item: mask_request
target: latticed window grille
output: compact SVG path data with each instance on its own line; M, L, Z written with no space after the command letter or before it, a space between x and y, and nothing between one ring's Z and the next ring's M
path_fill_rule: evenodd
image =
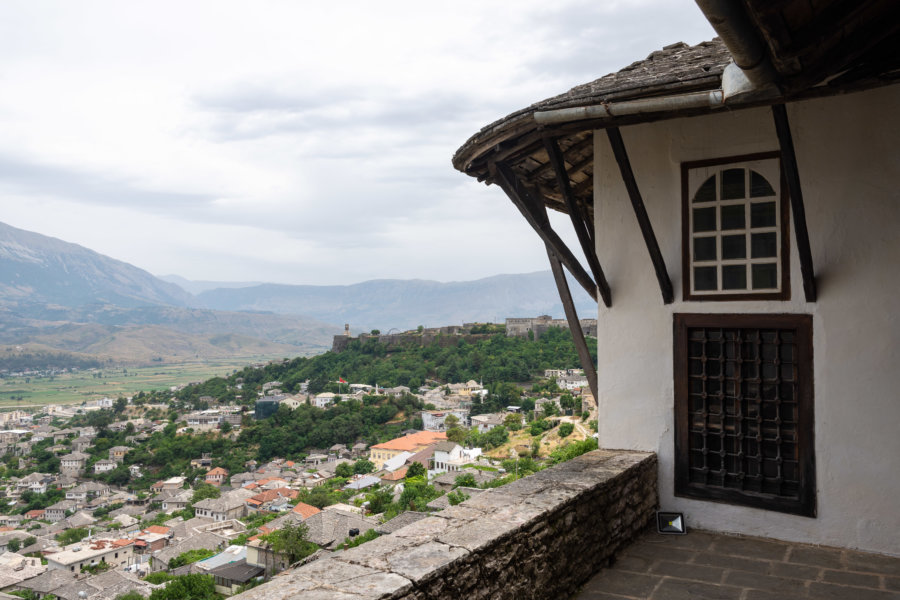
M811 346L811 317L802 315L676 315L676 411L677 439L676 490L684 495L706 497L805 514L809 513L810 489L808 484L815 471L812 459Z

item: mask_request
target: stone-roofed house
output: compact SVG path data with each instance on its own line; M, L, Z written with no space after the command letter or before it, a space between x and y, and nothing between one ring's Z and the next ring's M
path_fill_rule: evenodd
M126 446L115 446L109 449L109 459L118 463L123 462L126 454L132 449Z
M167 569L169 561L183 553L192 550L204 549L209 550L217 550L223 548L226 544L226 539L212 533L204 532L200 532L184 538L164 548L157 553L152 555L151 562L152 570L157 571Z
M118 463L112 460L105 459L101 459L93 464L93 470L95 474L109 472L115 469L118 465Z
M309 517L302 522L308 527L308 540L324 548L333 548L344 541L344 539L350 536L350 531L356 529L360 534L377 526L377 522L359 515L341 510L324 510Z
M169 513L185 509L190 504L193 494L193 490L183 490L166 497L162 501L162 510Z
M62 520L66 518L66 512L73 511L77 508L77 502L70 500L62 500L53 504L46 508L44 518L49 521L54 523Z
M86 463L90 458L90 456L82 452L72 452L72 453L65 455L60 458L60 470L61 474L75 477L79 476L83 473Z
M25 581L38 576L46 571L47 567L43 565L40 558L21 556L23 555L10 552L4 552L0 557L0 589L9 589Z
M90 481L78 485L66 491L66 499L82 503L95 498L108 495L112 492L109 485L101 482Z
M78 452L84 452L93 445L93 441L91 437L80 436L71 441L71 450Z
M209 498L193 504L195 514L199 517L208 518L218 521L241 518L246 514L246 506L245 499L232 496L223 496L219 498Z

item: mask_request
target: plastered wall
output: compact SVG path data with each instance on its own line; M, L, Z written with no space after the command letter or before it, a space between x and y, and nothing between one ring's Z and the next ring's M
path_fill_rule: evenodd
M646 450L659 453L660 501L663 509L685 511L689 526L900 555L900 246L900 86L792 104L787 106L800 170L819 296L817 303L805 303L794 231L791 223L791 301L682 302L680 162L778 150L771 110L762 108L622 128L624 141L675 290L676 302L665 306L629 200L604 131L595 135L595 211L598 254L612 289L613 307L598 309L600 447ZM677 498L673 494L673 316L674 312L803 313L814 315L814 385L818 518L807 518L725 504Z

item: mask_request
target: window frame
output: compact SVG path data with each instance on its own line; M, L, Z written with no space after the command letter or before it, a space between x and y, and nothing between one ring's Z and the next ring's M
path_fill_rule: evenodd
M686 162L681 162L682 194L682 245L683 301L693 301L791 300L790 279L790 218L788 188L779 151L766 152ZM776 159L778 164L780 193L775 196L780 204L780 231L781 241L778 259L780 263L781 281L779 291L747 292L720 291L703 293L696 293L692 291L693 263L692 256L691 203L689 180L689 172L694 169L729 165L737 167L743 163ZM719 236L721 230L716 230Z
M674 496L739 505L815 518L817 514L816 483L814 392L812 316L807 314L719 314L675 313L673 321L674 335ZM797 364L797 437L799 492L797 499L757 492L706 485L690 481L690 456L689 339L688 331L693 328L795 329L796 333Z

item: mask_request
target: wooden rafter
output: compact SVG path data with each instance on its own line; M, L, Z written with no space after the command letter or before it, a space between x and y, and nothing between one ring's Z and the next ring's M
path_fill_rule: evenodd
M785 104L774 104L772 110L781 152L782 162L788 186L795 234L802 275L805 298L807 302L815 302L817 298L817 289L814 272L798 167L788 119Z
M564 309L574 343L595 401L598 402L598 385L596 368L587 346L586 341L562 267L560 260L551 247L546 245L547 254Z
M672 285L650 221L644 204L618 127L608 127L606 131L615 157L618 164L646 245L652 261L661 291L664 303L668 304L673 302L674 296Z
M569 177L566 171L562 153L556 141L547 137L544 141L550 162L554 170L559 190L564 200L575 231L592 273L599 289L600 296L607 307L611 307L611 292L598 258L592 232L587 223L588 219L581 206L577 201L571 189Z
M508 165L501 162L492 164L492 170L496 181L546 245L552 249L576 280L594 300L598 300L597 287L591 277L585 270L571 251L551 227L544 203L527 190L519 181Z

